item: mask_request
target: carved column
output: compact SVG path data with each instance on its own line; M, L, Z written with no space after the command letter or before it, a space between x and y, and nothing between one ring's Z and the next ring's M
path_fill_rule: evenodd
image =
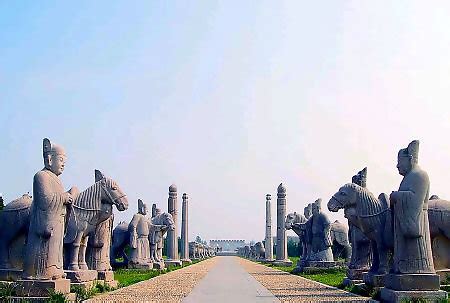
M168 212L172 215L174 221L175 229L167 231L167 242L168 246L167 249L168 259L164 262L169 265L180 265L181 261L179 260L178 251L178 228L177 215L178 211L177 198L177 189L176 185L172 184L169 188L168 208Z
M287 252L287 239L285 227L286 209L286 189L281 182L277 190L277 239L276 258L275 265L289 266L293 263L288 259Z
M265 244L265 260L268 261L273 261L273 245L272 230L271 209L271 195L267 193L266 198L266 223Z
M188 196L185 192L182 197L182 217L181 238L181 261L184 262L188 263L192 263L192 262L189 258L189 252L188 231Z

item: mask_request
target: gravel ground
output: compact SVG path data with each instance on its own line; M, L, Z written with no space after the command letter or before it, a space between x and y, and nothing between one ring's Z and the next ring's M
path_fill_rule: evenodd
M95 302L180 302L191 292L194 287L206 274L215 264L217 258L212 258L193 265L165 274L156 277L149 280L140 282L114 291L109 293L97 296L87 301L88 303Z
M345 291L294 275L272 268L245 259L239 258L240 264L259 282L278 298L282 302L377 302L369 298L359 296Z

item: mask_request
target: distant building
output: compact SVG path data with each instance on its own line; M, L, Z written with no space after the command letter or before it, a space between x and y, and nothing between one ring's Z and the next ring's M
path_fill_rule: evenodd
M210 240L210 244L208 244L212 247L219 247L224 252L234 252L237 248L245 246L245 240Z

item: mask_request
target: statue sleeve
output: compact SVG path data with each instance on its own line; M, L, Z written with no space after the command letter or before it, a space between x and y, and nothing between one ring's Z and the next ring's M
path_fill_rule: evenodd
M66 202L67 198L67 194L64 192L57 192L53 185L53 181L46 178L43 173L39 173L35 175L33 185L33 191L35 196L38 196L39 202L37 206L42 210L47 210L50 208L58 207L62 205Z
M395 205L395 215L401 223L399 225L405 237L416 238L422 236L423 226L423 221L420 217L423 211L426 197L428 193L429 183L428 177L417 173L408 177L405 188L401 188L399 191L399 196Z
M137 236L136 229L139 219L140 218L136 215L134 215L132 220L129 224L128 229L130 236L130 246L133 248L137 248Z

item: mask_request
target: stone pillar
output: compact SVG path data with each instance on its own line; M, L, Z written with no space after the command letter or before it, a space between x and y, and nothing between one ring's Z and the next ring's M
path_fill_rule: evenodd
M265 261L269 262L273 261L273 245L272 230L271 209L271 195L267 193L266 198L266 222L265 243Z
M289 260L287 254L287 239L285 226L286 210L286 189L281 182L277 189L277 238L276 259L274 262L275 265L280 266L288 266L292 265L292 261Z
M168 208L168 212L172 215L174 221L175 229L167 231L167 260L165 260L165 264L170 265L181 265L181 261L179 260L178 251L178 228L177 215L178 211L177 198L177 189L176 185L172 184L169 188Z
M156 211L157 207L156 203L153 203L152 205L151 218L155 217L156 215Z
M182 197L182 217L181 238L182 244L181 251L181 261L184 263L192 263L192 262L189 258L189 252L188 231L188 196L185 192Z

